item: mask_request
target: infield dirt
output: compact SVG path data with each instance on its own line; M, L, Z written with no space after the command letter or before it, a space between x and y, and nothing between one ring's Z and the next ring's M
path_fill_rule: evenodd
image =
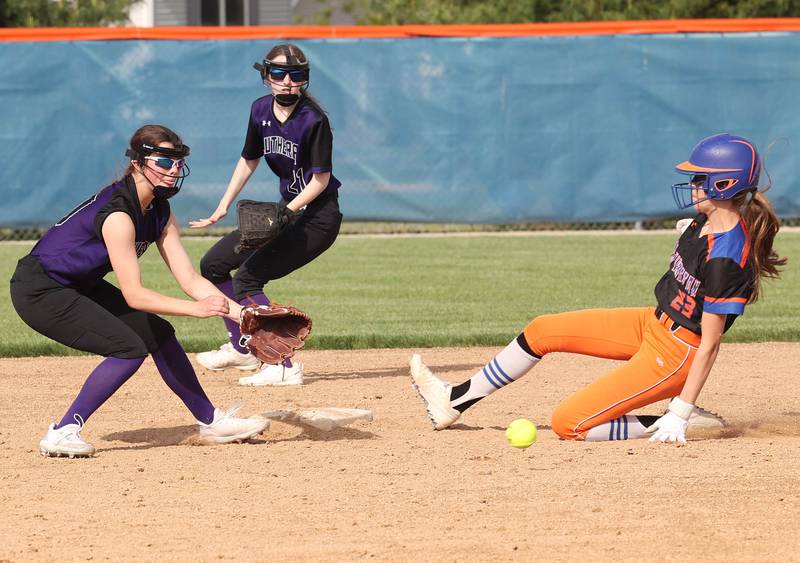
M196 446L193 418L161 381L151 360L88 422L83 436L99 449L94 459L41 458L37 445L48 424L61 416L98 358L89 357L0 359L0 462L1 466L0 561L69 559L162 560L431 560L450 561L525 560L800 560L800 394L797 389L800 343L725 344L699 403L722 414L732 426L725 430L691 435L687 447L649 444L646 440L604 443L560 442L549 429L549 415L559 401L614 364L605 360L563 355L548 357L524 378L479 403L452 429L434 433L419 399L410 386L407 363L412 352L419 351L435 371L451 381L461 381L483 365L499 348L301 352L307 384L298 388L243 388L235 384L240 372L197 371L211 399L222 408L238 399L246 400L245 415L286 408L334 406L372 409L376 419L326 433L275 421L261 440L242 445ZM539 425L539 441L525 451L506 445L504 426L522 416ZM643 412L659 414L664 403Z

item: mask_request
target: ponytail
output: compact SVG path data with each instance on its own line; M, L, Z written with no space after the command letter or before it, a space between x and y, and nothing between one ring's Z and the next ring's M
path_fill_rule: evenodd
M753 291L748 303L754 303L759 299L761 292L761 282L763 278L769 278L776 279L780 277L780 267L784 267L788 259L779 256L773 249L774 239L779 230L780 222L772 206L767 197L758 191L744 192L736 196L737 202L744 222L750 237L750 252L754 267L755 278L753 284ZM748 193L752 194L748 200Z

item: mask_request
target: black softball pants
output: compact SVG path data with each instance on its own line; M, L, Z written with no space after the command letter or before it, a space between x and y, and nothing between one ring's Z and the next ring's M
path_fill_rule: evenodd
M20 260L11 279L10 289L12 302L21 319L37 332L71 348L108 357L124 358L140 358L158 350L161 342L175 333L170 323L156 315L133 309L128 305L119 289L105 280L88 289L65 287L49 277L35 257L28 255Z
M240 239L240 232L236 230L223 237L203 257L200 264L201 274L214 284L220 284L231 278L231 271L236 270L233 280L233 289L236 301L240 301L248 295L262 292L264 287L269 281L279 279L309 263L329 248L337 238L342 220L338 202L338 193L320 196L309 204L298 220L269 245L246 254L237 254L234 250Z

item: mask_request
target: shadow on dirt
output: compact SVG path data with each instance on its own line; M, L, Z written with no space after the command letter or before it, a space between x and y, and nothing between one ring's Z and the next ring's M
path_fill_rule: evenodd
M331 441L354 440L367 440L376 438L379 436L371 432L348 427L337 428L330 431L325 431L301 424L294 424L283 422L280 424L289 424L302 430L300 434L285 438L270 438L269 441L274 443L285 442L310 441Z
M159 428L145 428L133 430L114 432L101 437L105 440L123 442L136 445L102 448L103 451L126 450L141 450L162 447L189 445L214 445L206 442L199 436L197 425L184 425L180 426ZM260 437L246 441L253 444L262 444L268 441Z
M304 374L304 383L312 383L316 381L332 380L337 379L364 379L390 377L402 377L410 379L409 368L405 365L401 367L378 368L354 371L317 371ZM446 365L438 365L428 366L438 375L446 374L449 372L460 372L472 370L476 370L482 366L475 364L448 364Z

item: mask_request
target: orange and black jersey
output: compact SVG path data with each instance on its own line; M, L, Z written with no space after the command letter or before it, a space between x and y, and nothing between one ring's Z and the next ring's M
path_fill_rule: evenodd
M698 334L702 333L700 323L703 312L727 315L724 331L728 330L738 315L742 314L753 290L754 278L753 266L749 251L751 242L743 220L729 231L700 236L700 232L707 220L707 215L698 214L679 239L671 258L670 268L656 285L655 293L659 306L672 320Z

